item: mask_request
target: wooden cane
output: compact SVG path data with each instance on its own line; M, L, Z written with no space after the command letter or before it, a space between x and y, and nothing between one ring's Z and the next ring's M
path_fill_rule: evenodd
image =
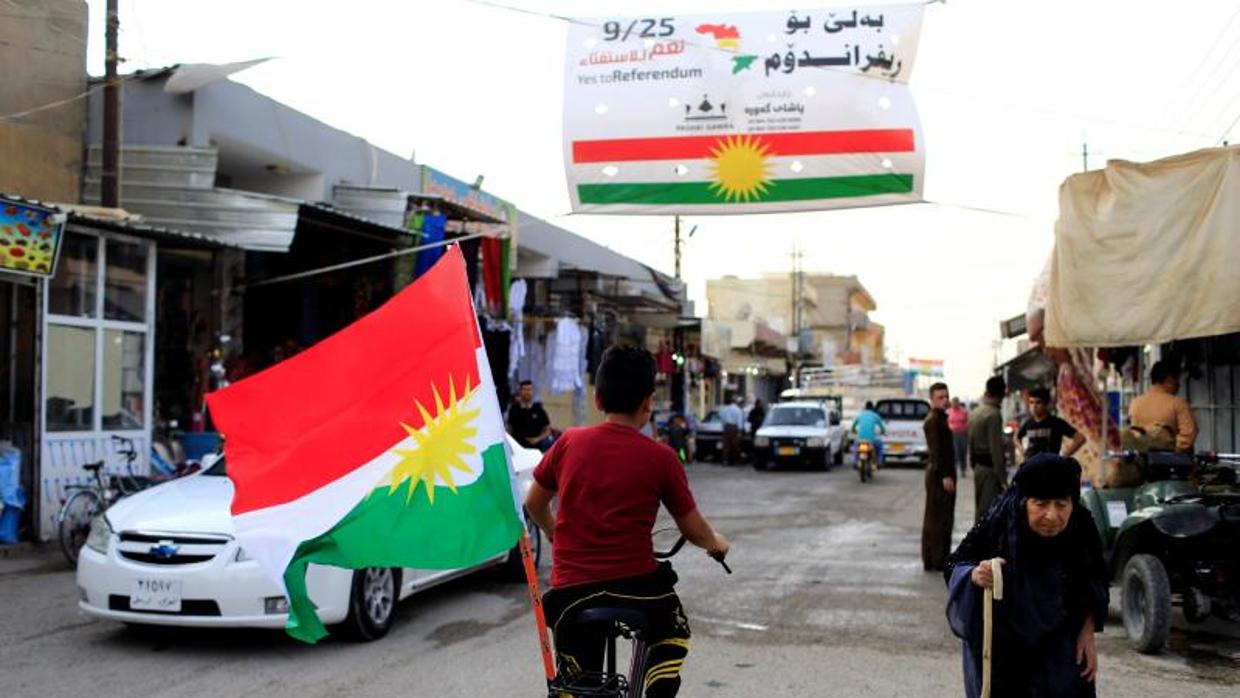
M981 698L990 698L992 685L991 677L992 673L993 617L993 600L1003 600L1003 580L1000 560L992 559L991 564L993 583L990 588L985 589L983 610L984 618L983 657L983 668Z

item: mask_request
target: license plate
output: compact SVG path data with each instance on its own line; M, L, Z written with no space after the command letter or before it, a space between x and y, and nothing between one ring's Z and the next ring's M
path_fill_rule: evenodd
M149 578L134 580L130 598L130 610L177 612L181 611L182 597L182 582L178 580Z
M781 456L793 456L799 454L799 450L797 447L785 446L777 448L777 454Z
M906 449L906 445L901 443L893 443L888 446L888 450L893 453L903 453Z

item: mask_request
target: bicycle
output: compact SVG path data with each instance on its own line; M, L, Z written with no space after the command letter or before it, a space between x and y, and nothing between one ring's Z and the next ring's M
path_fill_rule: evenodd
M92 477L93 482L85 485L67 485L66 489L75 490L64 502L57 513L58 536L62 551L70 564L76 566L80 551L89 536L92 521L120 498L149 486L149 479L133 475L132 468L137 456L133 440L115 435L111 438L122 445L116 451L126 459L126 475L107 477L101 472L105 464L103 460L84 464L81 468Z
M586 608L569 618L567 622L599 628L605 636L605 663L603 672L582 672L566 678L557 676L548 686L548 698L562 698L569 695L578 698L641 698L647 677L647 646L641 634L650 625L646 614L634 609L601 607ZM631 659L627 675L617 672L617 640L620 636L631 642ZM682 549L687 541L682 534L671 549L665 552L655 551L655 559L669 560ZM729 575L733 572L722 556L713 557Z

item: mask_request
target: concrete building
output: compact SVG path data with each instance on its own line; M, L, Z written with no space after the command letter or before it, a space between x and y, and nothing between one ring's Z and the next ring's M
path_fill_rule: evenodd
M800 334L789 351L804 363L877 365L885 361L884 328L869 319L869 313L876 309L875 301L857 277L822 274L804 274L797 286L800 292L794 294L794 281L791 274L768 273L756 278L727 277L707 282L708 316L711 321L750 321L764 325L776 332L793 335L800 329ZM795 307L799 306L800 328L794 327Z
M0 90L0 115L25 115L0 121L0 192L20 191L29 198L53 201L77 201L81 171L82 147L81 139L86 102L75 98L87 90L86 70L87 6L82 0L13 0L6 3L0 21L0 66L4 67L3 86Z

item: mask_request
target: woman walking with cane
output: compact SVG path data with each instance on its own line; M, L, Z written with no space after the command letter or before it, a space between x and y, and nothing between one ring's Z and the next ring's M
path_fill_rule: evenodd
M1012 486L975 526L948 560L945 575L949 584L948 617L953 633L963 640L966 695L971 698L982 696L984 652L991 655L989 685L993 698L1070 698L1095 696L1097 660L1093 634L1102 630L1108 607L1108 577L1097 532L1079 500L1080 466L1074 459L1044 453L1029 460L1017 473ZM1002 600L995 596L993 616L993 647L984 647L983 598L995 584L994 568L1000 565L1003 577Z

